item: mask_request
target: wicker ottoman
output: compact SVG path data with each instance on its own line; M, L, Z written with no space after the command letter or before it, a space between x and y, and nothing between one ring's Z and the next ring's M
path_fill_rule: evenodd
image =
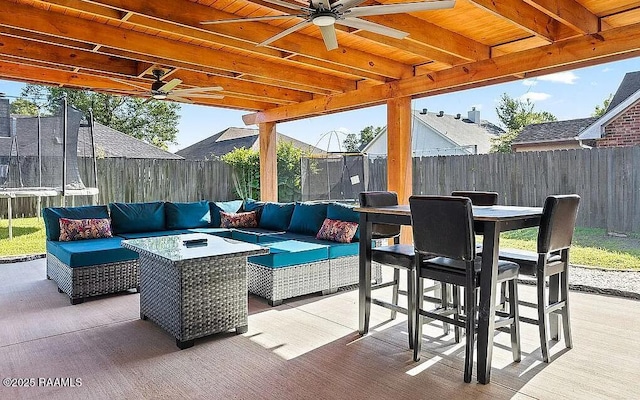
M122 246L140 253L140 314L142 319L149 319L156 323L175 337L177 346L182 349L194 346L194 339L233 329L238 333L245 333L248 327L247 270L247 256L265 253L269 251L259 246L203 234L187 234L152 238L138 239L122 241ZM203 240L193 246L184 246L189 240Z
M81 267L71 267L64 263L51 253L47 253L46 260L46 270L47 278L56 282L58 286L58 291L66 293L69 297L72 305L82 303L88 297L120 292L130 289L139 289L138 260L133 260Z

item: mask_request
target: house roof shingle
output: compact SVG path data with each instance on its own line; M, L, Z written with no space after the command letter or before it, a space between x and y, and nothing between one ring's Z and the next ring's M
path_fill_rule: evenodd
M612 99L606 111L606 114L640 89L640 71L626 73L624 77Z
M585 129L598 119L597 117L588 117L590 118L575 119L571 120L547 122L527 125L513 141L512 144L527 143L534 143L554 141L568 139L572 139L579 135Z
M198 160L221 156L230 152L237 148L246 147L244 148L259 150L259 133L258 129L230 127L226 129L176 152L179 155L187 159ZM292 143L294 147L317 154L318 153L324 153L324 151L304 142L298 140L282 134L277 133L277 142L286 141Z
M454 116L445 114L442 116L432 112L427 112L425 115L415 110L413 115L427 125L430 126L460 146L478 145L478 153L488 153L491 146L491 138L495 138L504 133L501 128L483 119L479 124L465 118L457 118Z

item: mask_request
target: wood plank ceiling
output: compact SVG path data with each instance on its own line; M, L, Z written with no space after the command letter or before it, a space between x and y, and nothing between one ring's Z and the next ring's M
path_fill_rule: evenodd
M455 8L362 18L407 32L409 37L397 39L366 31L337 26L338 50L327 51L318 28L312 25L265 46L257 44L302 21L296 17L266 21L202 25L201 21L282 14L292 9L258 0L112 0L92 1L70 0L0 0L0 79L5 79L124 94L148 95L141 88L150 88L153 81L152 69L161 67L166 73L165 80L176 78L182 81L178 89L221 86L223 98L190 98L194 103L250 111L244 118L248 124L291 120L385 103L389 99L404 97L416 98L586 66L640 55L640 1L624 0L456 0ZM390 4L400 0L368 0L361 5ZM305 7L294 0L282 0Z

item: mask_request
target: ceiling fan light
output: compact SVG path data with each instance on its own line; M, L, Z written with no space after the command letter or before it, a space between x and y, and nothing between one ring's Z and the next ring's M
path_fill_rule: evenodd
M315 17L312 21L314 25L319 26L329 26L334 24L336 20L335 16L329 15L322 15Z
M161 93L156 93L158 94L153 94L152 97L157 100L163 100L167 98L167 94Z

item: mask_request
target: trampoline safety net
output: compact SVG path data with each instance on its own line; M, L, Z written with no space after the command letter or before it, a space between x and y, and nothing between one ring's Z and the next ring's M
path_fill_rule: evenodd
M93 166L93 147L89 122L83 113L70 106L64 107L64 101L59 101L56 114L51 116L35 117L18 116L10 118L7 125L8 111L0 107L0 112L6 112L0 122L9 127L9 134L0 129L0 187L9 188L50 188L61 189L64 183L65 189L85 189L82 175L88 179L88 184L95 184ZM63 179L65 158L66 156L66 179ZM65 133L65 117L66 119L66 136Z

